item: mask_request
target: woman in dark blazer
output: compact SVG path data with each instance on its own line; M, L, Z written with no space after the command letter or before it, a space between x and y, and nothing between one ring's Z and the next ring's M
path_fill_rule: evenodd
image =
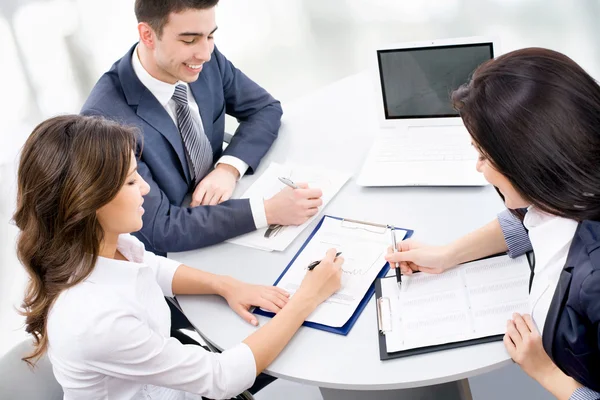
M445 246L425 246L409 240L397 244L400 252L388 255L388 261L399 262L405 274L416 270L439 273L459 263L504 251L515 257L527 249L530 241L536 258L530 291L531 316L515 314L508 322L504 342L508 352L523 370L559 399L600 399L600 252L600 87L582 68L565 55L546 49L530 48L512 52L485 63L475 71L471 80L453 93L452 100L464 122L480 155L476 167L499 192L510 212L487 225ZM528 232L520 236L513 233L524 229Z

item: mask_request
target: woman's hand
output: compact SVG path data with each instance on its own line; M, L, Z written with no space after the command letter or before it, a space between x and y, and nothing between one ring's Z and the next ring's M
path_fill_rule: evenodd
M314 269L306 271L303 281L288 303L271 321L263 326L243 341L252 351L256 365L256 371L260 372L270 364L283 349L303 323L315 309L318 305L341 287L341 277L342 273L341 266L344 260L340 257L336 258L336 250L330 248L326 255Z
M312 270L308 270L298 290L294 296L294 298L302 299L302 301L311 301L314 308L327 299L341 287L342 267L344 260L342 257L336 257L336 249L329 249L325 256L317 266Z
M530 315L522 315L515 313L512 320L507 320L507 331L504 337L504 344L510 356L528 375L534 379L555 396L559 400L565 400L570 399L575 390L583 386L572 378L563 373L553 362L544 350L541 337Z
M260 307L271 312L276 313L287 304L289 297L289 293L278 287L248 284L231 278L226 278L225 287L222 292L222 296L226 299L231 309L252 325L257 326L258 322L257 318L249 311L250 307L255 306Z
M391 267L395 268L398 262L403 274L410 275L414 271L438 274L456 265L452 260L450 247L446 246L430 246L424 245L411 239L408 239L397 243L398 252L394 253L391 245L385 258L389 262Z
M542 339L530 315L522 315L515 313L512 320L507 321L507 330L504 339L504 343L507 350L512 359L530 376L538 381L545 375L549 375L555 368L557 368L545 351L542 344Z

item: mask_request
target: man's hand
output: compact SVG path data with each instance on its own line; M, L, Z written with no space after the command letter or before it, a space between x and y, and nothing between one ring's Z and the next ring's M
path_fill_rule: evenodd
M199 183L195 188L190 206L195 207L201 205L216 205L229 199L234 191L239 175L238 170L232 166L227 164L218 164L216 168L203 179Z
M298 183L298 189L286 187L270 199L264 201L266 215L268 224L290 225L300 225L305 222L311 217L318 213L318 208L324 203L321 199L322 193L321 189L308 188L308 185L304 183Z
M223 289L220 293L226 300L233 311L234 311L247 322L255 326L259 323L257 319L249 310L251 306L257 306L269 311L276 313L288 303L289 299L289 293L277 287L271 286L265 286L248 284L231 278L225 278L225 282Z

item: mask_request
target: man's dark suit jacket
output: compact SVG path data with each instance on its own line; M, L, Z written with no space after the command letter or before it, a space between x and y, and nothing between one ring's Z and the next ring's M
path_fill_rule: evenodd
M98 115L139 128L143 136L141 157L138 162L138 171L151 189L144 202L143 229L133 234L143 242L148 250L163 255L167 252L186 251L214 244L256 229L248 199L229 200L216 206L202 206L191 208L182 206L184 199L194 188L187 162L183 143L177 127L165 109L137 77L133 69L131 60L135 45L122 57L97 82L81 111L83 115ZM240 159L249 165L248 173L253 172L276 138L280 124L282 110L279 102L235 67L215 48L210 61L205 63L198 79L189 86L199 108L204 130L211 143L215 162L221 155L230 155ZM223 152L225 113L237 118L240 124L227 149Z

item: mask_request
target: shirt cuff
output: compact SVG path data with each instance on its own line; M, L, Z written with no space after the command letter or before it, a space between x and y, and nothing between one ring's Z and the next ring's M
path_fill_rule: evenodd
M519 219L508 210L505 210L498 215L498 220L503 233L504 238L508 248L508 254L510 258L515 258L532 250L532 246L527 233L523 224Z
M263 197L256 197L254 198L250 198L249 201L252 215L255 225L256 229L266 228L268 225Z
M594 391L590 389L585 387L582 387L575 390L570 397L569 400L596 400L600 399L600 393Z
M220 370L230 372L223 375L226 380L225 385L228 393L232 393L234 396L241 393L252 386L256 378L256 362L253 354L249 347L244 343L240 343L234 347L221 353L219 358L220 364Z
M178 267L183 264L177 261L169 259L161 256L155 256L159 259L157 275L157 281L165 297L173 297L174 295L172 289L174 275Z
M219 159L215 165L215 167L222 163L227 164L235 168L239 172L239 176L238 180L242 178L250 166L247 163L236 157L227 155L224 155Z

